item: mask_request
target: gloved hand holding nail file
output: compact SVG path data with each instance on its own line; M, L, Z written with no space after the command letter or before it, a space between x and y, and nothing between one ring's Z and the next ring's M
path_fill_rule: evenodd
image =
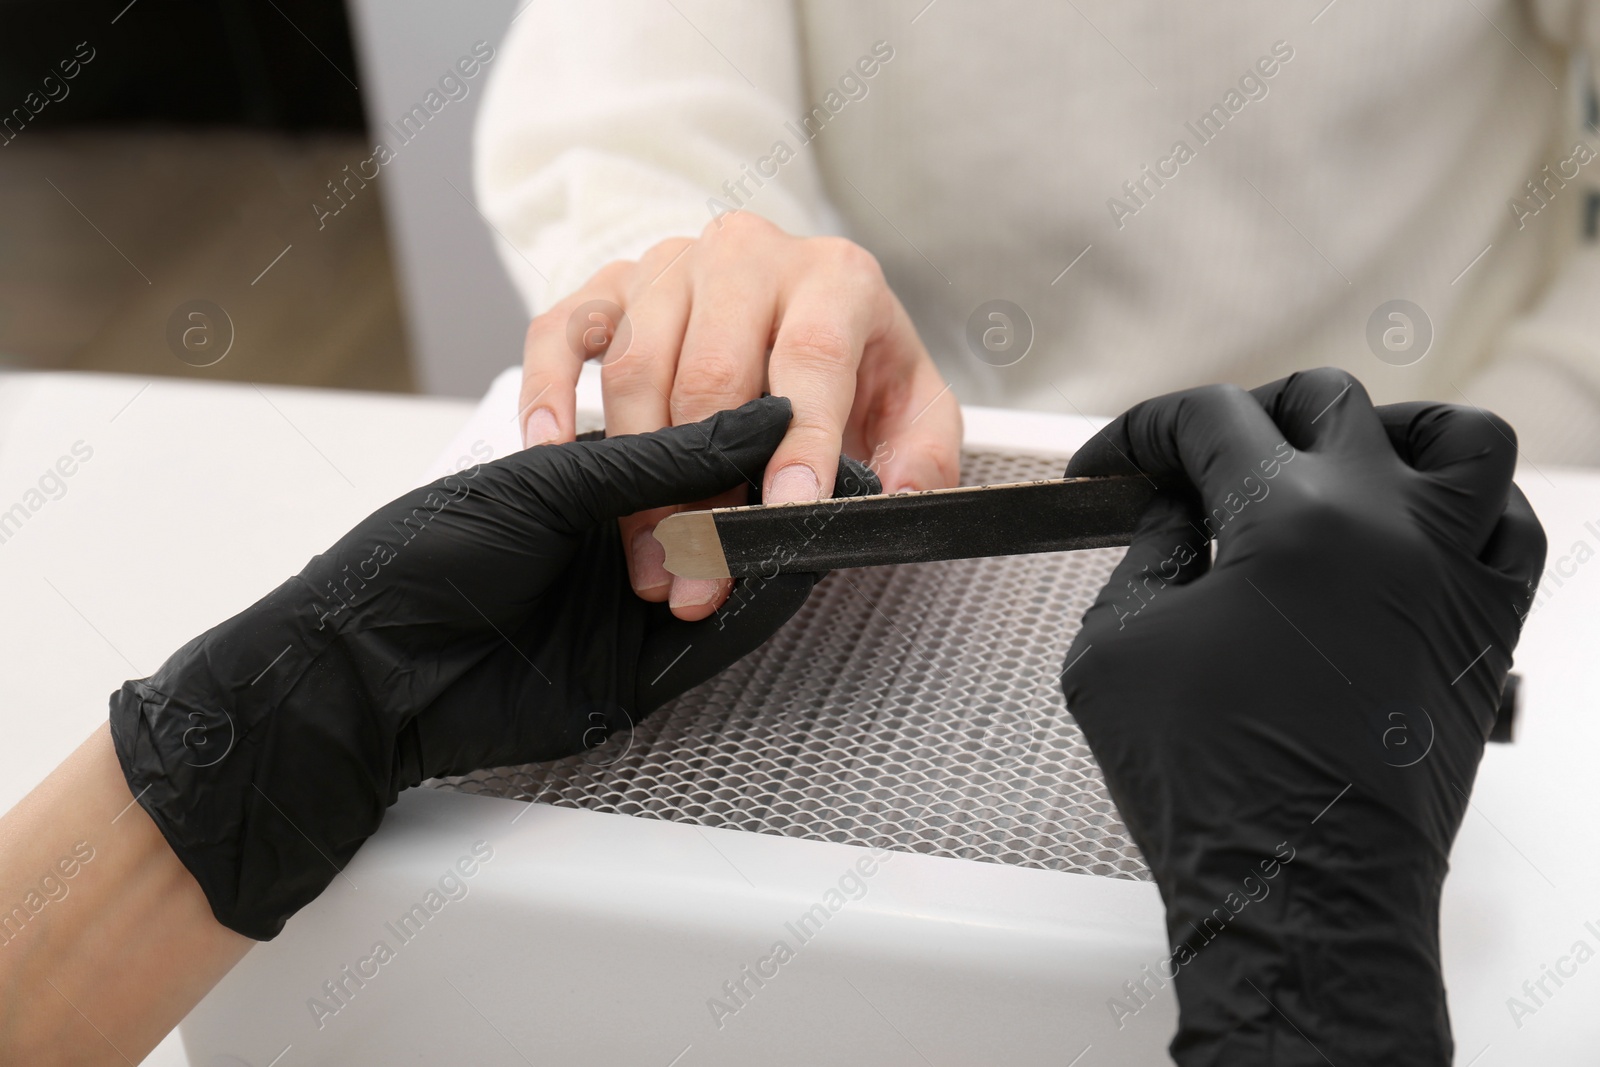
M1109 790L1161 889L1172 951L1107 1003L1120 1022L1140 1013L1165 984L1174 984L1181 1014L1171 1056L1183 1067L1279 1067L1333 1063L1447 1067L1452 1045L1440 960L1439 913L1442 883L1545 555L1544 530L1512 478L1517 456L1512 429L1486 411L1446 404L1410 403L1374 408L1361 384L1341 370L1303 372L1253 391L1211 386L1148 400L1113 421L1071 459L1069 475L1100 476L1143 472L1166 486L1147 510L1126 555L1091 608L1066 657L1062 679L1066 702L1098 759Z
M532 448L440 480L381 508L258 603L183 646L150 678L128 682L111 698L111 736L129 788L199 883L220 923L251 938L270 939L293 913L318 895L374 831L400 791L433 777L562 757L589 748L756 648L804 602L818 575L793 574L737 590L740 608L734 619L685 622L635 595L629 584L616 518L645 509L704 499L747 482L755 486L790 422L790 402L770 396L700 422L645 434ZM842 460L836 491L876 493L874 475L852 460Z

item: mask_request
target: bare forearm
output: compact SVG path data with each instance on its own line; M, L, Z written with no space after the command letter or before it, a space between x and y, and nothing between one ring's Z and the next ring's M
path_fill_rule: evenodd
M254 943L216 923L200 889L128 790L104 725L0 821L0 1061L89 1064L137 1062L157 1044Z

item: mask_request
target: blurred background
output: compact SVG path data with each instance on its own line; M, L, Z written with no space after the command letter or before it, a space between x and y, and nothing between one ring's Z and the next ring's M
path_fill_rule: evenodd
M518 360L526 318L494 255L492 234L470 201L470 135L486 72L466 81L467 95L449 101L403 144L388 125L407 114L478 41L493 49L514 14L515 0L460 0L447 5L403 0L201 0L0 0L0 280L0 368L84 370L470 396L480 394L494 372ZM374 181L374 145L381 138L395 150Z
M495 251L500 238L472 201L471 135L489 70L464 80L465 94L428 113L422 129L397 129L474 48L496 50L524 0L0 0L0 238L0 369L79 370L477 397L499 370L519 361L528 316ZM1600 192L1585 191L1581 211L1588 240L1600 230ZM1587 126L1600 126L1600 109L1590 93L1582 105ZM381 169L371 162L379 140L396 149Z

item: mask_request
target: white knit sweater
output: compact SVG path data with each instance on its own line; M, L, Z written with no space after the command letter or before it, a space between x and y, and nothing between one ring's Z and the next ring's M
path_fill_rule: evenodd
M1215 380L1254 385L1302 368L1333 363L1356 373L1380 401L1422 397L1479 404L1510 418L1534 461L1600 463L1600 245L1582 236L1584 210L1600 166L1578 120L1568 55L1600 44L1600 0L1218 0L1209 4L1021 0L534 0L515 22L495 66L477 130L477 192L487 216L518 248L503 257L533 311L549 305L609 260L635 257L664 236L698 234L717 211L745 207L798 234L845 233L875 253L957 395L965 402L1109 415L1148 395ZM1032 323L1032 348L1015 364L969 342L968 318L991 299L1017 304ZM1427 319L1389 317L1389 301L1410 300Z

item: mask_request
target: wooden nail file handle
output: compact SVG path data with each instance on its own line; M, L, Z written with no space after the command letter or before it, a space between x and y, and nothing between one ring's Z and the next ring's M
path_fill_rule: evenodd
M1148 479L1131 477L1061 479L776 505L716 509L674 514L659 523L654 534L665 548L665 568L674 575L689 578L724 578L981 557L1128 545L1155 487Z

